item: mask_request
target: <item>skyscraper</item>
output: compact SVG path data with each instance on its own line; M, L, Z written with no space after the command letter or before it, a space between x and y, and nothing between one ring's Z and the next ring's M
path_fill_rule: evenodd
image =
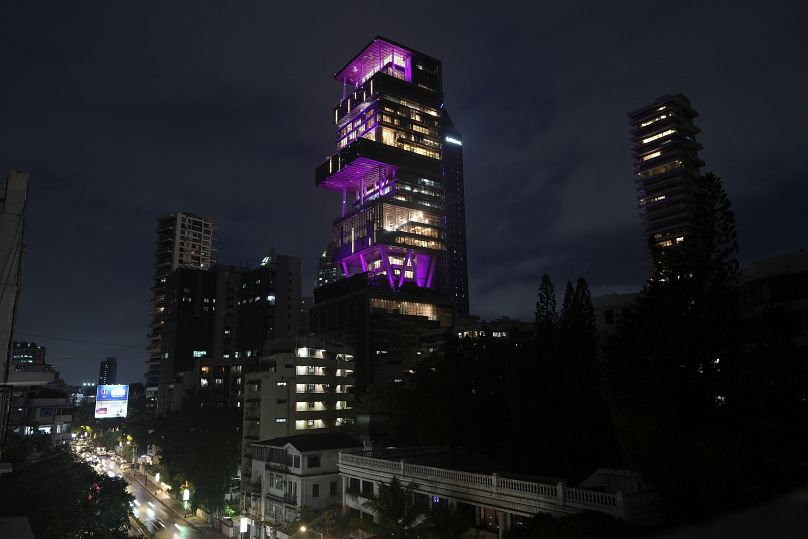
M662 95L652 103L628 115L640 214L646 237L662 248L674 247L686 241L690 229L700 168L704 164L697 153L702 147L694 138L700 131L692 121L698 115L684 94Z
M465 251L464 224L456 221L463 216L463 207L457 205L457 194L462 192L461 141L444 110L440 61L382 37L376 37L334 76L342 85L342 98L332 113L337 135L337 151L315 170L316 185L341 194L339 216L332 228L333 261L340 266L346 279L315 289L315 303L310 314L311 329L316 333L331 332L340 328L354 334L346 340L356 348L359 387L400 375L414 362L416 334L434 325L450 326L452 322L452 304L459 285L467 308L465 263L447 263L447 225L463 231L461 242L458 233L451 237L456 247ZM450 196L453 215L448 217L445 202ZM462 267L462 278L450 272ZM453 191L447 195L445 183Z
M215 252L214 223L209 219L189 213L174 213L158 218L154 273L154 285L152 289L152 302L151 321L149 335L149 355L146 365L146 405L148 411L154 412L156 408L156 396L160 380L161 338L161 330L165 322L166 283L170 274L178 268L209 269L215 262Z
M444 142L442 160L442 177L446 224L447 266L446 271L447 289L452 297L456 317L467 317L469 313L468 278L465 215L465 201L463 167L462 137L453 125L447 111L442 109L442 138Z
M100 363L98 385L116 385L117 365L117 361L115 357L110 357Z

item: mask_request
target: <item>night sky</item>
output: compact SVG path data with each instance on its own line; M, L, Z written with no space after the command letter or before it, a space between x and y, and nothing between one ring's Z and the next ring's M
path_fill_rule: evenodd
M416 2L191 2L102 2L6 2L0 10L0 176L17 167L31 173L25 241L27 249L17 337L48 346L48 357L70 384L97 378L99 360L111 355L119 357L119 384L143 380L156 217L174 211L190 211L214 218L218 225L218 260L223 263L255 265L270 248L304 258L304 294L310 294L318 255L329 239L331 221L338 215L338 194L314 189L313 169L335 150L331 110L341 93L332 75L378 33L443 61L445 103L464 139L471 310L485 317L531 317L539 276L548 271L560 289L566 280L586 276L594 294L638 290L644 278L643 243L637 212L626 114L665 93L685 92L697 110L706 169L720 174L737 213L742 262L805 248L808 229L808 133L808 44L803 3L673 2L613 6L611 2L524 3ZM105 343L85 344L29 336L22 333Z

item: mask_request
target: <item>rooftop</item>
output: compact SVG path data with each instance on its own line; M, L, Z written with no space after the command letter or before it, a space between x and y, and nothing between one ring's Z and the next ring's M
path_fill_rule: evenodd
M344 81L356 87L395 59L395 64L406 70L405 80L411 80L410 75L411 66L409 61L414 54L426 57L438 63L438 61L423 54L406 47L382 36L377 36L357 54L357 55L335 74L335 80Z
M281 448L287 445L290 445L302 453L313 451L324 450L361 447L361 443L353 437L338 433L315 433L311 434L303 434L277 438L256 442L252 445L256 445Z

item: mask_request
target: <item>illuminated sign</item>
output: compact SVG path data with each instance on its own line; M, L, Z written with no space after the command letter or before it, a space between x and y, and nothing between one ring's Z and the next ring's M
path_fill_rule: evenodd
M448 137L447 135L446 140L446 141L456 145L462 145L462 141L459 140L452 137Z
M95 412L95 418L125 418L127 414L128 396L128 385L98 385L97 390Z

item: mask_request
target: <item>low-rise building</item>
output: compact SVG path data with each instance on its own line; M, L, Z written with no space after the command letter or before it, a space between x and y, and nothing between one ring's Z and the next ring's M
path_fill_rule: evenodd
M263 537L282 536L297 519L305 506L315 512L322 512L328 509L337 509L342 503L343 489L338 468L338 455L341 450L357 449L361 445L355 438L339 433L315 433L276 438L251 444L252 455L249 479L252 486L250 496L245 499L245 510L250 520L251 536Z
M242 452L242 497L248 498L252 487L246 479L250 476L252 451L251 446L254 442L309 432L335 432L349 421L353 401L354 367L353 357L344 346L333 343L324 343L311 338L308 346L298 346L296 341L290 340L273 343L261 359L259 371L245 374L245 401L243 407Z

